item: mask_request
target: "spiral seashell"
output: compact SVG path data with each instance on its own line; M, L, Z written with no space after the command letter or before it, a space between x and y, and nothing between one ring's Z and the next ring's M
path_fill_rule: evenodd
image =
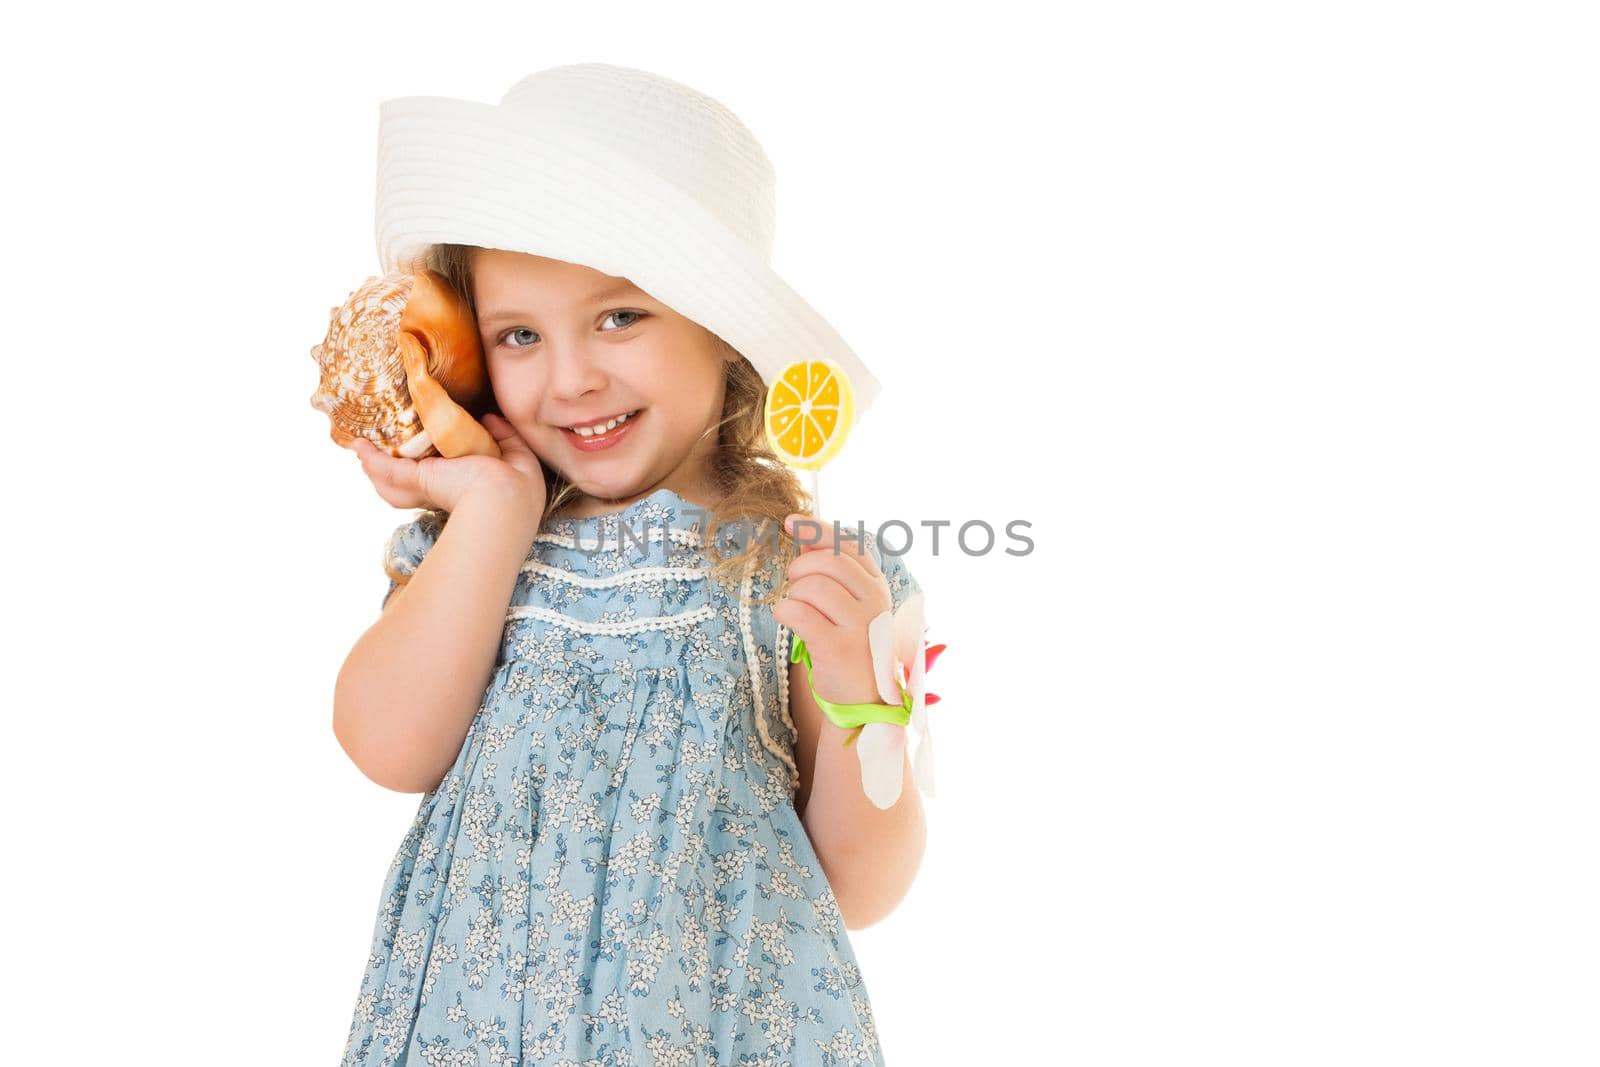
M417 459L430 455L501 454L494 440L477 420L491 406L492 394L473 314L439 274L425 269L370 277L342 305L331 308L327 337L310 351L320 370L320 383L310 405L330 417L330 438L342 447L350 447L356 437L365 437L391 455Z

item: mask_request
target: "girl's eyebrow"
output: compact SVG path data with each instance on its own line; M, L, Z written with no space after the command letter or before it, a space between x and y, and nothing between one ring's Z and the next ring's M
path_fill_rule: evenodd
M585 297L582 302L592 304L608 299L621 294L635 292L636 288L630 280L609 281ZM525 311L501 309L478 316L482 324L488 325L501 321L528 317Z

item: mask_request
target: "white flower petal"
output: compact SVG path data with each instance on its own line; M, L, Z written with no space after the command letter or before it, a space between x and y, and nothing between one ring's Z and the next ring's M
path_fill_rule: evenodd
M895 619L889 612L885 611L874 617L869 624L869 641L878 691L883 703L899 707L902 703L894 661Z
M894 616L894 653L898 662L911 665L915 654L921 651L924 633L924 594L919 591L906 598Z
M864 726L854 745L860 762L863 789L868 798L882 810L891 807L899 797L904 775L906 732L903 727L887 723L869 723Z
M934 785L934 764L931 737L924 726L920 734L912 762L913 774L918 785L924 794L930 797L935 796Z

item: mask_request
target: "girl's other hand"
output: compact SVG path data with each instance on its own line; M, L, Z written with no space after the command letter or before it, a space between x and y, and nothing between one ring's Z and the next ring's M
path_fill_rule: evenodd
M494 437L501 451L501 457L474 455L454 457L429 456L418 460L394 457L362 437L351 444L377 493L396 508L429 508L452 512L470 490L488 487L525 502L535 514L542 514L548 491L537 456L511 424L500 415L486 414L482 424Z
M772 617L802 638L812 657L811 681L816 693L834 703L878 703L881 699L872 657L869 630L873 618L892 608L891 590L877 561L857 538L836 536L830 524L800 512L786 517L784 527L797 540L800 553L788 566L789 592L772 607ZM797 523L806 523L803 537L797 532Z

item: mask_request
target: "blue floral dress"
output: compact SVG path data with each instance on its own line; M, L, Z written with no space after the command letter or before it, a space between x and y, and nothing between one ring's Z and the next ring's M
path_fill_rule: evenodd
M492 677L451 770L421 804L384 880L372 941L341 1065L565 1065L569 1067L689 1067L693 1065L863 1065L884 1063L869 1000L833 894L792 803L794 729L787 709L789 635L765 606L747 603L782 581L775 559L733 592L713 581L700 533L706 515L672 490L661 489L616 513L550 522L535 540L519 573ZM396 529L387 551L400 573L412 572L439 534L419 519ZM895 607L919 587L898 556L884 554L868 533L867 544L887 576ZM735 553L750 535L748 523L729 523L716 533L715 552Z

